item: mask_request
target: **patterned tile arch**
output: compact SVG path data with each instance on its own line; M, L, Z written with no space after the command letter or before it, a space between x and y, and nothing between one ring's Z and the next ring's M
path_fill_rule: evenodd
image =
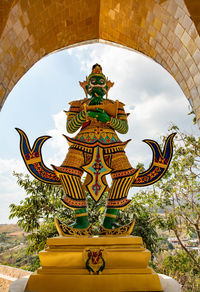
M71 1L59 0L2 0L0 6L0 107L2 107L6 98L16 83L32 65L44 56L59 49L85 42L106 41L139 51L150 57L164 67L175 79L192 105L200 124L200 35L200 1L192 0L76 0Z

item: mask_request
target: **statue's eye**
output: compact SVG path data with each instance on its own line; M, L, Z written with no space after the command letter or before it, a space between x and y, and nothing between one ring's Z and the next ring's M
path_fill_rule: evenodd
M96 78L91 78L90 82L93 84L96 82Z
M100 79L100 84L104 84L105 82L105 80L104 79Z

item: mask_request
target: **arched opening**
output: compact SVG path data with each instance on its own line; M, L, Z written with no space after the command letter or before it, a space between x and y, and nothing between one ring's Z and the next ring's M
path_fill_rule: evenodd
M133 166L140 162L147 164L151 161L151 150L141 141L145 138L150 138L159 141L160 135L166 133L170 122L176 123L182 128L188 130L192 127L192 117L186 115L189 111L188 102L180 88L171 75L158 64L145 56L122 48L99 44L93 44L60 51L43 58L31 68L17 84L12 91L0 115L1 123L1 137L4 142L1 146L1 175L2 205L5 211L1 211L2 216L8 216L8 205L25 197L20 188L16 189L15 179L11 174L13 170L25 172L26 170L19 152L19 138L13 127L19 127L27 133L31 144L37 137L48 134L54 137L43 146L44 161L49 167L51 163L58 165L62 162L67 151L67 144L62 134L66 134L65 125L65 115L62 110L68 108L68 102L75 99L80 99L84 97L84 93L78 82L85 80L85 76L90 74L92 64L98 62L102 65L104 74L115 84L109 93L109 98L118 99L126 104L126 111L130 112L129 121L129 131L127 135L122 135L121 140L133 139L126 148L127 154Z
M5 9L0 9L0 17L4 14L0 23L0 107L1 109L10 91L9 102L4 107L0 116L2 125L1 138L5 147L0 158L0 188L2 192L1 209L1 216L7 217L9 203L19 201L23 196L21 189L16 191L14 180L7 176L6 171L10 174L15 165L20 172L22 161L14 156L9 155L9 151L19 155L18 146L18 135L13 130L14 126L21 127L26 131L32 142L37 136L49 133L55 137L44 148L46 164L61 160L66 151L66 144L61 138L61 132L65 131L64 115L62 110L70 99L84 96L76 80L83 80L93 62L81 63L81 53L85 57L90 53L83 50L77 53L78 58L73 63L80 66L73 66L66 72L64 68L66 63L61 61L58 67L51 59L50 66L43 72L38 72L37 61L45 62L43 57L63 48L73 46L85 42L111 42L142 53L154 60L166 69L177 82L190 102L196 115L200 127L200 69L199 65L200 57L199 17L196 7L200 7L196 0L103 0L90 1L86 0L67 1L63 0L52 1L18 0L6 0ZM138 69L142 65L125 56L123 60L119 58L119 54L110 53L109 58L94 59L103 65L104 71L116 84L110 96L121 100L128 104L127 109L131 114L129 122L130 130L127 138L134 138L127 148L127 152L133 166L138 162L148 163L152 152L146 150L140 139L148 137L155 139L167 129L169 117L175 117L175 121L182 129L182 123L188 126L192 124L190 117L186 116L188 109L186 99L173 79L173 86L168 80L169 75L164 71L159 74L156 67L152 68L145 65L142 69L146 74L141 74ZM38 79L29 84L23 93L18 90L24 80L15 85L23 75L26 80L30 75L25 74L31 67L30 74L34 69ZM59 78L65 76L67 81L65 85L61 84ZM45 95L48 91L43 91L44 83L48 86L49 94ZM10 105L8 119L4 120L7 109ZM181 120L183 106L185 108L184 117ZM117 66L106 67L109 62ZM24 99L22 103L18 103L20 96ZM52 79L46 74L47 70L51 75ZM55 100L59 96L60 105ZM92 57L97 57L94 53L90 52ZM156 89L150 85L156 83ZM65 91L69 99L64 98ZM5 137L5 132L9 135L9 139ZM15 95L17 90L19 99ZM76 54L71 51L71 55Z

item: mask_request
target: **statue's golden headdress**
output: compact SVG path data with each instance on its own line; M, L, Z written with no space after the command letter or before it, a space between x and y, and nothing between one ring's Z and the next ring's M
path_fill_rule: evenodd
M88 76L95 74L100 74L104 76L103 72L102 74L102 69L101 65L100 65L96 63L97 64L93 65L92 69L92 73Z
M89 83L89 79L90 80L92 76L96 75L98 76L102 76L102 78L104 78L106 83L107 89L106 97L109 90L109 89L115 84L106 78L106 76L102 73L102 69L101 65L100 65L96 63L92 67L92 71L90 75L87 77L86 75L86 80L82 82L79 82L81 87L83 88L86 95L86 98L88 94L87 89Z

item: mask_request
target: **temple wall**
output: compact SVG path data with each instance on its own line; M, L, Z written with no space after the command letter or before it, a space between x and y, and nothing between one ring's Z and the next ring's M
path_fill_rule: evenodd
M0 266L0 292L7 292L9 291L9 287L11 283L22 277L23 277L27 276L31 274L31 272L20 269L15 268L7 266L1 265Z

